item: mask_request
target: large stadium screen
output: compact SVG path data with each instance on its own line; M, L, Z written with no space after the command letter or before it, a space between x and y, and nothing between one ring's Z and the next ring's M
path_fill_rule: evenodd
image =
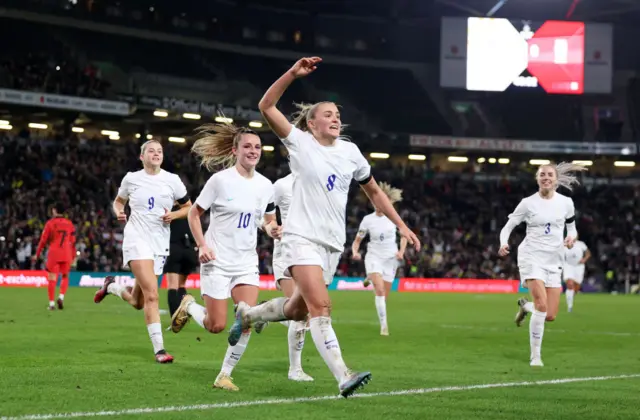
M441 86L446 87L457 87L472 91L483 91L502 92L511 88L541 90L553 94L609 93L611 89L611 28L604 25L570 21L552 21L536 22L495 18L444 18L442 32L441 71Z

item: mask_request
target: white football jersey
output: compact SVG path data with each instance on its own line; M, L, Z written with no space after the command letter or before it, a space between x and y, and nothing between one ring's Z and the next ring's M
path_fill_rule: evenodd
M368 233L369 241L367 248L367 256L370 256L382 259L386 259L393 258L398 250L396 239L397 233L397 228L385 215L377 216L374 212L364 217L359 227L358 234L359 238L364 238Z
M571 198L555 192L551 199L543 199L538 192L523 199L509 217L508 224L514 227L524 221L526 225L526 236L518 248L518 265L535 264L554 272L561 271L564 263L564 233L566 221L574 218L575 213L574 204ZM504 229L501 233L501 246L507 244L508 236L503 237Z
M283 226L287 217L291 203L293 184L294 180L293 173L286 176L277 180L274 184L274 204L279 207L282 221Z
M174 206L174 202L187 197L186 187L178 175L162 170L158 174L152 175L142 170L130 172L123 178L117 195L124 199L128 199L131 212L124 230L123 247L127 247L128 243L142 241L150 245L155 255L169 255L170 233L170 224L163 223L161 217Z
M243 177L234 166L211 176L203 188L195 203L204 210L210 209L210 223L205 235L205 241L215 254L215 260L208 263L230 275L240 275L258 272L257 231L264 214L272 214L276 211L273 205L274 193L272 183L265 177L256 171L251 179Z
M579 261L583 258L588 248L584 242L580 241L576 241L571 249L565 248L565 260L566 264L571 265L579 265Z
M346 223L345 219L348 194L351 180L366 181L370 176L370 166L356 145L338 138L332 146L323 146L309 133L292 126L290 134L286 138L281 140L289 152L291 169L295 178L291 204L283 232L300 236L310 241L340 252L344 250L346 238Z

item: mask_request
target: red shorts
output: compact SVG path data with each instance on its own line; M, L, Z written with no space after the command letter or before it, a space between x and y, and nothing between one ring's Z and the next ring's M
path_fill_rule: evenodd
M46 271L50 273L68 275L70 271L71 267L71 261L47 261L46 266Z

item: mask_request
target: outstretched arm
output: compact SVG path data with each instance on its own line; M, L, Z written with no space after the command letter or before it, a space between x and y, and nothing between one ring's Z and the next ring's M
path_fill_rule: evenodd
M514 228L522 222L526 216L527 210L526 204L523 199L518 205L512 214L509 215L507 222L500 232L500 246L499 255L504 256L509 254L509 247L508 242L510 235Z

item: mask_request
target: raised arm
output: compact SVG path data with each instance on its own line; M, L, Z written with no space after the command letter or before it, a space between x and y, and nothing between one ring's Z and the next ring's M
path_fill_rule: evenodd
M277 80L270 87L259 102L259 109L272 130L279 138L284 138L288 137L291 131L291 124L276 106L281 97L292 82L297 78L306 76L316 70L316 65L322 61L320 57L311 57L309 58L303 58L299 60L286 72Z

